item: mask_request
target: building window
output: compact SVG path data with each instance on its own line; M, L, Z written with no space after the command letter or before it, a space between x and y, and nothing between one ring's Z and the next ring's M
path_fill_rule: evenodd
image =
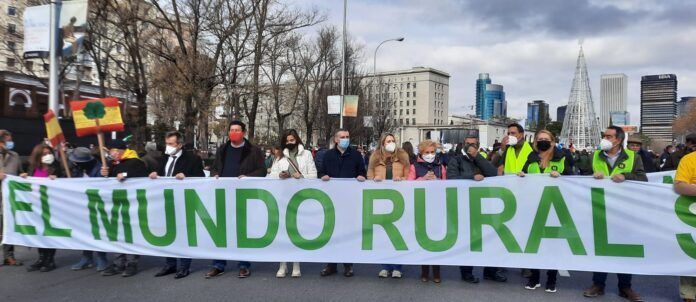
M17 14L17 12L16 7L12 6L8 6L8 9L7 14L10 16L16 16Z
M51 66L47 63L44 63L43 66L43 70L45 71L49 71L50 67Z
M394 110L394 115L397 115L397 110Z
M33 62L31 61L25 61L24 63L25 69L29 71L33 71Z
M399 119L399 124L403 124L403 119Z
M409 120L407 117L406 121L406 125L409 125Z
M416 84L414 81L413 86L414 90L416 88Z
M406 102L407 106L410 106L410 102L408 99Z
M409 114L410 110L408 109L406 109L406 115L409 115L410 113Z
M413 97L416 97L416 93L414 90L413 95ZM415 84L414 83L414 85L415 85ZM414 100L414 102L415 102L415 101Z
M8 56L6 63L7 61L7 66L11 68L14 67L15 67L16 61L14 58L9 58Z
M412 125L415 125L416 123L416 119L414 118L412 118Z
M416 109L414 109L416 108L412 109L412 112L415 116L416 112Z
M399 115L403 115L403 109L399 109Z
M410 85L411 87L410 83L407 83L407 89L410 89Z
M16 49L16 43L13 41L7 41L7 48L11 51L15 51Z
M406 93L407 97L410 97L410 92L408 92Z
M8 26L8 33L13 34L16 32L16 25L11 23L9 23Z
M413 106L416 106L416 100L413 100ZM415 92L413 93L415 94ZM415 95L413 96L415 97Z

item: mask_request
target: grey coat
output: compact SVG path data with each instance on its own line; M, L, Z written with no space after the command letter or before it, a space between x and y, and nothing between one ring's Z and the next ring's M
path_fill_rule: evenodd
M5 155L0 154L0 171L6 174L11 175L18 175L24 172L22 166L21 160L18 154L13 151L7 150Z
M486 159L479 154L473 159L460 153L455 156L450 158L447 167L447 179L474 179L475 174L481 174L485 177L490 177L497 176L497 169Z

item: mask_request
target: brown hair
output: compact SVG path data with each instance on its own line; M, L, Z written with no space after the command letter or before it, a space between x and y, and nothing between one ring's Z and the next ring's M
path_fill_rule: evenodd
M436 142L431 140L425 140L418 144L418 146L419 154L422 154L426 148L430 147L434 147L436 150L439 146L439 143Z
M553 155L553 144L555 144L556 140L556 138L554 134L547 130L544 129L540 130L535 133L534 144L534 148L536 149L536 146L539 134L546 134L550 137L552 145L551 149L548 150L551 152L546 153L546 152L543 154L549 154L545 156L538 150L535 150L539 153L539 155L541 162L541 166L543 167L547 167L549 162Z
M44 154L43 153L44 150L47 149L53 154L53 148L47 145L43 144L38 144L33 148L31 153L29 157L29 170L32 174L37 168L41 167L42 163L41 160Z
M385 158L389 157L388 156L388 153L384 150L384 146L386 139L390 136L394 138L396 143L396 138L394 134L390 133L385 133L380 137L379 144L373 155L373 156L377 156L377 159L379 159L379 162L384 162ZM397 144L397 147L393 153L393 154L397 154L401 149Z

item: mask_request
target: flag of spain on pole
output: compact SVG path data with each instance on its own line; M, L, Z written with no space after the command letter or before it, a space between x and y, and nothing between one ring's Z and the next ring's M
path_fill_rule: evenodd
M70 106L73 113L73 118L77 136L80 137L97 133L114 131L119 132L124 130L124 126L121 115L118 98L105 98L79 101L74 101L70 102ZM99 106L91 106L95 103L103 104ZM101 112L92 112L96 110Z
M44 118L47 136L50 142L53 147L57 147L61 143L65 141L65 138L54 112L49 109L47 113L43 116Z

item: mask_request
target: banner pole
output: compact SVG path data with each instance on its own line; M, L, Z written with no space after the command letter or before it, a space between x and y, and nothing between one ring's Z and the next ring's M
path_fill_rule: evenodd
M95 119L95 121L97 129L97 136L100 154L102 165L102 167L107 167L107 164L104 152L105 147L103 134L100 129L99 119Z
M66 156L64 142L63 142L58 145L58 149L65 172L67 177L70 178L72 177L71 174Z
M58 85L58 80L59 72L57 55L58 41L58 35L59 17L58 10L63 1L60 0L53 0L50 5L50 25L49 70L49 109L56 113L58 119L59 108Z

